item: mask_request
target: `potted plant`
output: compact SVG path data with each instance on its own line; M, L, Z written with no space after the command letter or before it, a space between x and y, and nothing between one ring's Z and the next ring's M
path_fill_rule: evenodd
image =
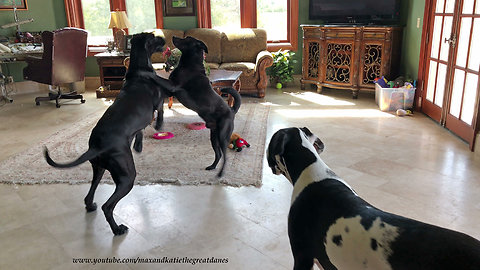
M293 70L294 70L293 66L296 61L291 58L296 54L294 52L286 50L281 50L272 53L273 61L274 59L273 65L267 70L267 74L270 75L270 81L271 85L275 85L279 89L283 87L287 82L293 82Z

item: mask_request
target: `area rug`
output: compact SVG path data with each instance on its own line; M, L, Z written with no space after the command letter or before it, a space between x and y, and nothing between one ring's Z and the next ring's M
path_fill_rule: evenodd
M162 131L173 132L174 138L164 140L156 140L151 137L156 131L150 126L145 129L142 154L133 153L137 172L136 184L168 183L181 185L218 184L234 186L261 186L262 167L264 156L266 130L269 107L258 103L243 103L236 116L234 131L240 134L251 146L238 153L227 148L227 161L223 178L216 177L220 163L216 170L212 171L204 170L214 161L214 153L210 143L208 129L198 130L187 129L187 124L203 121L198 115L179 104L174 104L171 110L165 109L165 120ZM86 162L76 167L67 169L56 169L47 164L42 154L44 145L50 150L50 155L56 162L65 163L74 160L87 150L90 133L102 113L86 117L77 123L73 123L69 129L58 132L50 136L35 146L4 161L0 165L0 183L26 184L67 183L73 184L90 182L92 177L92 171L90 163ZM110 174L106 171L101 183L113 183Z

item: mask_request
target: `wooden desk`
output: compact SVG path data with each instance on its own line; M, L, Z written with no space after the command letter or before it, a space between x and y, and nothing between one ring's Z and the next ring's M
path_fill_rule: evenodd
M243 71L234 71L219 69L212 69L208 77L211 83L214 90L220 95L222 96L221 89L227 87L233 87L236 91L240 92L241 84L239 78ZM168 79L170 73L163 70L156 70L156 72L160 77ZM229 94L227 101L230 107L233 105L233 97ZM171 96L169 99L168 108L172 108L173 99Z

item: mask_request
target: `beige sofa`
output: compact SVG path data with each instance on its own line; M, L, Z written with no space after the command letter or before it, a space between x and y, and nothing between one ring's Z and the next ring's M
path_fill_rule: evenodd
M172 36L183 37L190 36L203 41L207 46L209 52L206 56L206 63L212 69L238 70L243 72L240 78L241 85L240 94L253 95L259 97L264 97L268 79L265 69L273 64L273 59L271 55L267 50L267 42L266 31L262 29L241 29L229 32L221 32L214 29L196 28L185 31L181 30L163 29L155 29L151 30L157 35L164 37L168 46L173 49ZM157 53L152 56L152 63L164 63L165 59L161 53Z

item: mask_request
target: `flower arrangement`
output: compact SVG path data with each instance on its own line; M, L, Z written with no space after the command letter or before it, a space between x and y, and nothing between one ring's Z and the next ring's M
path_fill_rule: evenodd
M167 46L166 50L162 53L163 55L166 59L165 66L165 70L168 72L176 68L180 60L182 53L178 48L171 49ZM206 63L205 59L206 57L205 52L203 62L205 69L205 70L207 77L210 73L210 68Z
M177 48L171 49L168 46L165 51L162 53L163 55L166 59L165 66L165 70L168 72L174 69L178 64L179 63L182 52L178 49Z

